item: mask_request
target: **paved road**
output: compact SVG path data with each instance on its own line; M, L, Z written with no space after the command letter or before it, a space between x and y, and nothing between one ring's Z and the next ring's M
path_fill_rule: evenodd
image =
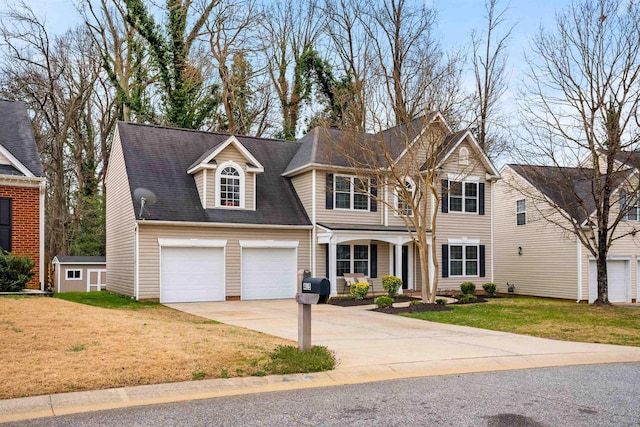
M276 426L537 426L640 426L640 362L627 364L592 365L406 379L363 384L258 394L106 411L40 419L5 425L10 426Z

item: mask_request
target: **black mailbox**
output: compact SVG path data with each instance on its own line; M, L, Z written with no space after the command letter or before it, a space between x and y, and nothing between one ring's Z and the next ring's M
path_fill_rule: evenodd
M325 278L320 278L308 277L303 279L302 284L302 293L311 293L318 294L322 296L328 296L330 293L330 281Z

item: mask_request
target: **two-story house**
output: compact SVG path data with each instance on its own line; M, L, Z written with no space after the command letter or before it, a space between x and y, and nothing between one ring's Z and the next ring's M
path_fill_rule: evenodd
M30 288L44 290L45 280L44 267L44 210L46 183L37 149L29 115L24 104L17 101L0 100L0 249L14 254L29 257L34 263L35 277L26 285Z
M585 167L561 167L509 164L501 170L502 180L496 185L495 220L495 278L501 292L507 292L506 283L515 285L514 291L518 294L593 302L597 297L596 259L584 244L570 230L575 225L589 231L589 221L595 221L595 200L591 184L593 171ZM621 153L616 180L616 188L612 188L610 224L619 216L622 220L617 227L607 260L608 296L611 302L634 302L638 299L640 274L640 232L638 206L629 206L631 197L625 196L629 191L630 184L637 181L638 153Z
M206 301L293 298L298 288L298 270L309 269L312 275L330 278L332 295L345 292L343 276L348 273L363 273L380 293L382 275L393 274L403 278L403 289L419 291L422 281L417 251L407 227L395 208L401 201L390 187L364 176L337 147L348 139L357 138L360 143L383 141L388 154L399 161L435 131L438 139L437 186L442 190L441 205L435 206L434 198L426 198L424 208L432 214L437 208L436 253L440 266L439 289L457 289L462 281L492 282L492 251L493 189L499 174L469 132L452 132L439 114L375 134L354 134L334 129L316 128L296 142L123 123L117 123L107 177L107 260L109 290L141 299L155 299L164 302ZM418 186L408 175L406 185ZM414 173L421 174L419 163Z

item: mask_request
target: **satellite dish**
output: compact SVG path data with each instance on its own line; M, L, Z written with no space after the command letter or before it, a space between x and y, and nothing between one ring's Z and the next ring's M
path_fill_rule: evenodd
M145 210L145 205L153 205L157 200L157 196L152 191L145 188L140 187L135 189L133 193L134 199L140 203L140 211L138 217L140 219L144 219L143 215Z

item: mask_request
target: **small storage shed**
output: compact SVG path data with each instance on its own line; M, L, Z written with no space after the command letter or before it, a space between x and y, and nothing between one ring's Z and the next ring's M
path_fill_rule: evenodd
M98 291L106 288L107 273L105 256L57 256L52 260L53 274L54 292L81 292Z

